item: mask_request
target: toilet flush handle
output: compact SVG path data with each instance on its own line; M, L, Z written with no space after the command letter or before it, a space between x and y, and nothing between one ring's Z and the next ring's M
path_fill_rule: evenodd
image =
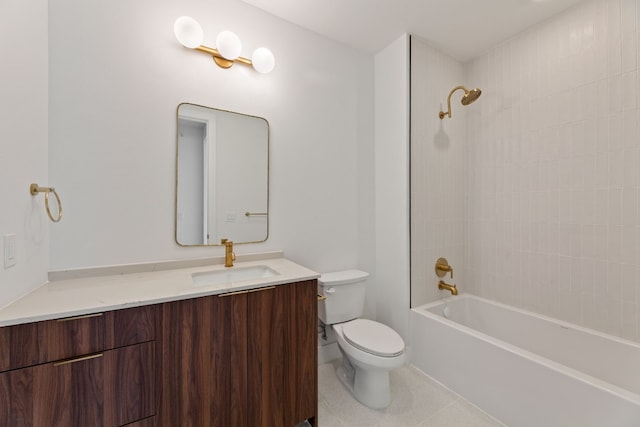
M332 294L336 292L335 288L333 287L331 287L325 290L326 295L327 294Z

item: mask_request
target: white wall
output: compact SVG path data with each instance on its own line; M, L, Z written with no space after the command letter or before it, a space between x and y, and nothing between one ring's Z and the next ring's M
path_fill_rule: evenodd
M3 0L0 5L0 107L0 307L44 283L47 277L49 232L48 218L44 209L44 196L31 197L28 186L34 182L44 186L51 184L48 179L47 147L47 76L48 64L47 41L47 0L24 1L20 0ZM16 234L17 265L4 269L2 236L6 234Z
M442 279L449 283L455 283L462 293L466 288L466 228L467 141L466 136L467 111L477 108L477 104L465 107L459 103L464 92L459 90L454 93L451 100L452 118L439 119L438 112L447 110L447 97L453 88L460 85L475 87L476 82L467 79L464 66L452 58L440 52L418 38L412 36L411 43L411 291L411 306L418 306L451 294L447 291L440 291L437 286L440 279L434 272L435 260L444 256L455 271L453 279L448 276Z
M236 246L236 253L283 249L288 257L320 272L355 267L366 269L374 263L360 252L362 236L373 236L373 221L361 221L361 216L370 216L374 197L365 180L371 176L373 112L371 106L373 90L373 58L273 17L240 2L227 0L214 2L188 1L85 2L78 0L59 0L50 4L50 180L60 188L65 206L65 219L51 231L51 270L220 255L223 248L181 248L174 242L175 132L176 106L183 101L265 117L271 125L270 236L264 244ZM274 72L264 76L238 64L228 71L217 67L209 56L180 47L173 34L173 21L181 15L192 15L205 29L205 44L213 46L217 32L230 28L243 39L245 56L262 44L272 49L277 61Z
M409 277L409 83L409 35L404 35L375 56L375 202L376 294L377 301L376 318L394 329L404 337L408 337Z
M640 212L638 205L640 186L638 39L639 2L635 0L598 0L583 4L498 46L472 63L469 77L486 91L479 102L480 114L469 118L469 182L470 258L471 276L476 278L472 292L627 338L639 340L638 291Z

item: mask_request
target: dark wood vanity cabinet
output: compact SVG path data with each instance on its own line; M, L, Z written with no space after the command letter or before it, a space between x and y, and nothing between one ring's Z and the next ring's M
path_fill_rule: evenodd
M70 318L0 328L0 427L40 426L83 427L116 426L141 427L164 426L168 427L293 426L309 418L314 425L317 412L316 281L312 280L243 292L204 297Z
M1 368L0 379L0 426L123 426L153 416L157 405L155 398L156 384L155 326L157 306L148 306L77 317L0 328L0 339L3 345L0 351ZM20 342L29 344L24 348L17 346Z
M268 426L279 427L294 426L308 418L315 422L317 410L317 348L316 323L317 315L316 280L242 292L218 295L164 304L162 308L163 329L163 369L160 425L164 427L235 426Z

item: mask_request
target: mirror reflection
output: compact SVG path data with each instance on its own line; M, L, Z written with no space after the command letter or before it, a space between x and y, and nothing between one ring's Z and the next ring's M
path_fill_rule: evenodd
M186 103L178 105L177 115L176 242L182 246L220 245L220 240L226 238L236 243L264 242L268 236L268 163L269 123L263 118Z

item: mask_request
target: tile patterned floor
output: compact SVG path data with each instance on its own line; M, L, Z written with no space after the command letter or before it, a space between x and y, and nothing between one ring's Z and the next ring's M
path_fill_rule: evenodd
M445 388L412 366L404 366L391 372L392 403L384 410L373 410L362 405L348 392L335 375L335 370L342 362L338 360L328 363L319 365L319 406L318 423L320 427L494 427L505 427L505 425L492 418L451 391Z

